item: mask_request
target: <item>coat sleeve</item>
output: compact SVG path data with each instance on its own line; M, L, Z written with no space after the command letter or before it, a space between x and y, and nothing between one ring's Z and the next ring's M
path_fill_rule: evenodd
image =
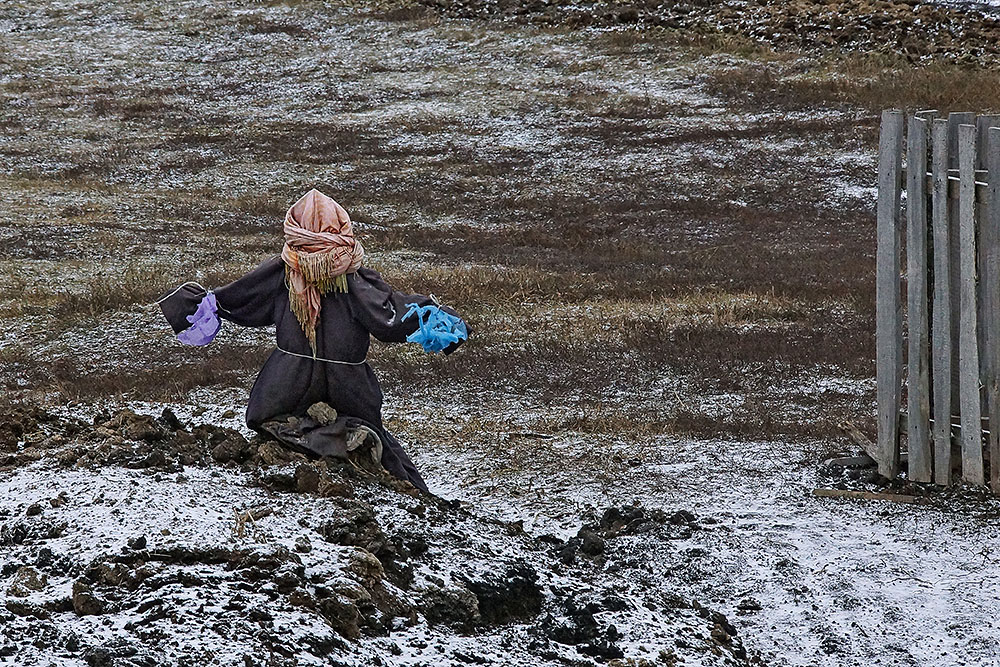
M161 297L158 303L164 316L167 320L176 335L191 327L191 323L187 318L195 313L199 304L207 292L199 286L191 283L187 283Z
M418 317L412 316L404 321L402 319L409 309L409 304L415 303L421 306L435 304L429 296L407 293L396 290L383 280L378 272L367 268L362 268L348 277L349 291L352 295L351 306L353 317L378 340L385 342L405 342L407 337L416 331L419 325ZM465 341L461 340L444 349L444 354L450 354ZM457 312L447 306L442 306L443 311L460 318Z
M275 324L275 296L284 288L284 263L278 255L265 261L255 269L237 280L215 290L218 306L219 317L247 327L261 327Z
M218 309L217 316L243 326L258 327L273 324L275 320L274 301L276 290L284 288L284 266L279 256L268 260L249 273L233 282L214 290ZM164 315L174 332L178 334L192 326L188 317L194 314L206 293L203 287L188 283L173 291L160 300L159 304Z

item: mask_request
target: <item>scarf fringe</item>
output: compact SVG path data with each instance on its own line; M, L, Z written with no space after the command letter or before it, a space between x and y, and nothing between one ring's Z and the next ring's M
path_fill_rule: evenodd
M318 322L318 312L314 313L310 307L309 302L310 292L315 291L319 297L332 293L348 293L347 274L331 275L327 273L329 264L322 262L303 262L304 258L322 254L321 253L300 254L298 255L299 265L299 272L307 283L306 289L301 292L296 292L291 286L290 274L296 270L286 264L286 282L289 286L290 308L298 321L310 345L314 359L317 355L316 330Z
M338 262L338 252L332 252L296 252L298 269L307 283L314 286L324 295L332 291L347 292L347 286L343 262Z

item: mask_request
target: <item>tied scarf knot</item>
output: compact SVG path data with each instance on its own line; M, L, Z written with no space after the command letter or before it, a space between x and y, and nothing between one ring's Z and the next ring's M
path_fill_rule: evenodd
M316 329L321 308L321 296L331 292L346 293L348 289L346 275L357 271L362 264L364 253L362 245L353 237L353 228L348 213L337 202L316 190L311 190L291 207L286 214L283 228L285 240L281 255L285 263L291 309L299 322L315 356L317 352Z

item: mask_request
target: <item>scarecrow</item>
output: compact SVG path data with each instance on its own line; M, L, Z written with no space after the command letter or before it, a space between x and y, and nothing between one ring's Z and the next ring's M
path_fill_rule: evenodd
M187 282L158 301L163 313L182 343L206 346L220 330L220 318L247 327L276 326L276 347L262 368L251 390L246 415L247 426L315 456L341 456L367 436L377 444L376 454L385 470L425 491L427 486L398 441L384 429L381 414L383 394L366 358L372 336L383 342L416 342L428 352L452 353L468 336L468 328L454 310L439 306L433 298L395 291L376 271L363 266L364 249L354 237L350 216L336 201L313 189L288 209L283 226L285 242L282 252L234 282L211 291Z

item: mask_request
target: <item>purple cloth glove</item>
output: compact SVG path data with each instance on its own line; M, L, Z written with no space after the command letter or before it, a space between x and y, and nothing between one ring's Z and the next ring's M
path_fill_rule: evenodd
M180 342L188 345L201 346L206 345L213 341L221 327L221 323L217 315L217 305L216 298L213 292L209 291L201 301L195 313L185 318L193 324L187 329L179 333L177 337Z

